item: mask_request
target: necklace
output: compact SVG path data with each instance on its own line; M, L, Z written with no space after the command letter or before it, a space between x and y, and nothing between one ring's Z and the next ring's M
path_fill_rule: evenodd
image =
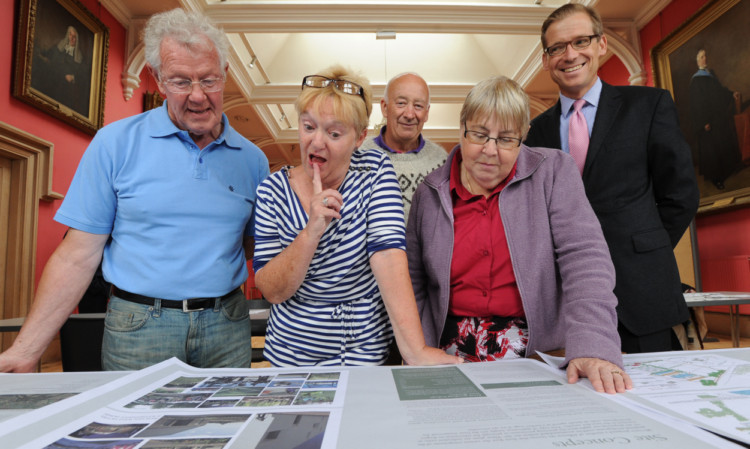
M463 163L461 165L461 179L462 183L467 190L473 195L477 195L471 182L470 176L468 174ZM466 182L463 181L465 180Z

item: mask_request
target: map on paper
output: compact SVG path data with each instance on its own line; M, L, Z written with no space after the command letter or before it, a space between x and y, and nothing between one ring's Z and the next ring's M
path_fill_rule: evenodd
M713 353L707 353L703 351L685 351L681 352L625 355L625 369L632 378L636 388L630 392L626 396L648 406L653 406L674 416L678 416L706 429L725 435L742 442L750 443L750 362Z
M734 373L734 369L738 365L737 360L715 355L703 355L699 353L678 353L678 356L645 358L640 357L636 360L627 359L625 366L627 372L638 386L638 391L659 392L669 390L720 387L730 382L730 378Z

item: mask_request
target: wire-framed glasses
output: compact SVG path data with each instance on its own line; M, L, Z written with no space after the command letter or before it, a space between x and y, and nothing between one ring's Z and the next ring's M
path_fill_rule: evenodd
M519 138L504 136L497 137L495 138L491 137L485 133L466 129L464 132L464 136L470 143L478 145L484 145L491 140L494 140L498 148L508 150L513 149L521 145L521 139Z
M169 79L162 81L166 89L171 92L177 94L186 94L192 92L194 84L198 84L203 91L207 93L211 93L220 91L223 88L225 79L222 76L217 78L207 78L196 81L192 81L187 79L177 78Z
M571 41L563 42L556 43L551 45L544 49L544 52L551 56L558 56L564 53L569 44L575 50L579 51L584 49L590 46L594 38L599 38L601 35L595 34L587 36L580 36Z
M350 81L338 79L333 79L320 75L308 75L303 78L302 89L306 87L320 88L324 88L332 84L336 89L347 94L354 95L359 95L365 102L364 89L359 85Z

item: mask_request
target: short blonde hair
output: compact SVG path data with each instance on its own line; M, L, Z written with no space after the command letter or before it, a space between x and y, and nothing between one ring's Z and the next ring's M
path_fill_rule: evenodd
M472 88L466 98L461 110L460 117L462 125L471 120L479 120L497 117L507 129L520 131L523 141L528 130L530 121L530 113L529 100L527 95L518 83L504 76L497 76L482 81Z
M324 88L303 87L302 91L295 101L295 108L298 115L309 109L318 109L328 99L332 100L334 116L341 118L343 122L352 124L357 132L361 132L369 127L369 118L372 111L372 91L368 80L364 77L340 65L335 65L314 74L332 79L349 81L362 87L364 100L360 95L354 95L343 92L331 84Z

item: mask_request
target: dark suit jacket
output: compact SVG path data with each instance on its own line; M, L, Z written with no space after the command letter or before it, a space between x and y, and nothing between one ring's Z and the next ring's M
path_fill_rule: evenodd
M618 299L618 320L635 335L643 335L669 328L688 319L688 312L682 293L680 280L673 249L689 225L697 209L699 197L690 150L679 128L676 108L669 93L665 90L638 86L611 86L604 82L583 173L583 180L588 198L601 224L616 270L615 293ZM533 120L526 142L528 146L562 147L559 129L561 106L559 102Z

